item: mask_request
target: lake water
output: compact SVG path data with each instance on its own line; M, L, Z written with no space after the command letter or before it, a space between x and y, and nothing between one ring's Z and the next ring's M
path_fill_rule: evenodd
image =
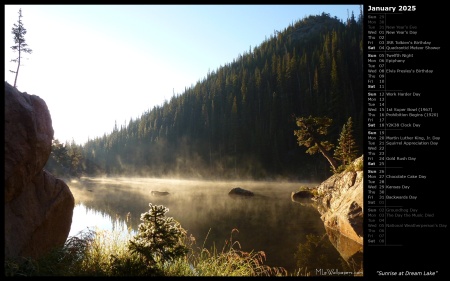
M298 191L300 186L313 186L317 184L294 182L215 181L182 180L146 178L82 178L78 181L67 182L75 198L76 205L74 210L72 226L69 236L73 236L82 230L97 228L109 230L114 228L126 231L130 227L137 232L141 214L149 210L149 203L166 206L169 210L165 216L172 217L180 223L182 227L196 238L196 247L210 249L214 246L220 251L224 245L225 241L229 239L233 229L238 229L233 234L233 241L239 241L242 251L264 251L267 259L265 265L283 267L290 272L298 270L296 254L300 244L307 242L307 234L317 237L327 237L324 225L316 208L292 201L290 197L292 191ZM340 265L339 254L328 239L321 239L322 243L329 243L324 246L316 248L318 257L324 255L328 257L328 266L334 267ZM239 197L227 195L233 187L240 187L255 193L254 197ZM165 196L153 196L151 191L164 191L170 194Z

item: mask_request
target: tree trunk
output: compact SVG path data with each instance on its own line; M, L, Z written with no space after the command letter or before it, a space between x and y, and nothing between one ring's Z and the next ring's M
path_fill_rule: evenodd
M15 75L16 73L14 83L14 88L16 88L16 83L18 75L20 64L20 54L21 56L20 52L21 54L20 45L19 47L19 51L18 64L17 69Z
M322 154L328 161L332 167L334 172L335 171L336 171L338 167L338 165L336 161L332 156L320 143L316 143L319 149Z

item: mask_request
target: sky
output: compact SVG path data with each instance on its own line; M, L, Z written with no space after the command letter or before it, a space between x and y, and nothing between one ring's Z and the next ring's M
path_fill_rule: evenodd
M5 80L13 86L15 75L8 70L16 70L17 64L10 61L19 55L10 48L14 45L13 25L18 22L18 11L22 10L22 23L27 32L24 39L33 53L23 54L17 80L17 90L41 97L46 103L51 115L55 138L63 143L72 141L82 145L89 140L111 133L116 123L118 127L127 125L131 119L135 120L156 106L161 106L174 95L181 95L184 91L205 78L208 72L213 72L269 39L275 30L282 31L290 25L310 15L319 15L324 12L345 21L352 12L358 17L360 9L359 5L298 5L5 5Z

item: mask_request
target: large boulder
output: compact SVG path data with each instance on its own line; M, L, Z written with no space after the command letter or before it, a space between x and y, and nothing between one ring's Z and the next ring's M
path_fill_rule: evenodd
M43 169L50 155L53 136L52 120L46 104L40 97L20 92L5 81L5 219L5 258L12 258L20 256L38 258L53 248L64 244L70 231L75 200L68 186L63 181L58 179Z
M336 174L332 176L317 187L317 192L318 196L314 198L318 203L318 209L324 222L325 226L362 245L363 241L363 171L353 169ZM353 166L360 167L363 160L363 155L354 161Z

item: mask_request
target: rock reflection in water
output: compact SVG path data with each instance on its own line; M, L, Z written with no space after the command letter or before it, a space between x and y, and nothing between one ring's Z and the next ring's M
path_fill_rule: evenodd
M362 245L351 239L350 239L336 231L330 228L325 227L325 229L330 241L350 268L353 272L362 272L363 268L363 245Z

